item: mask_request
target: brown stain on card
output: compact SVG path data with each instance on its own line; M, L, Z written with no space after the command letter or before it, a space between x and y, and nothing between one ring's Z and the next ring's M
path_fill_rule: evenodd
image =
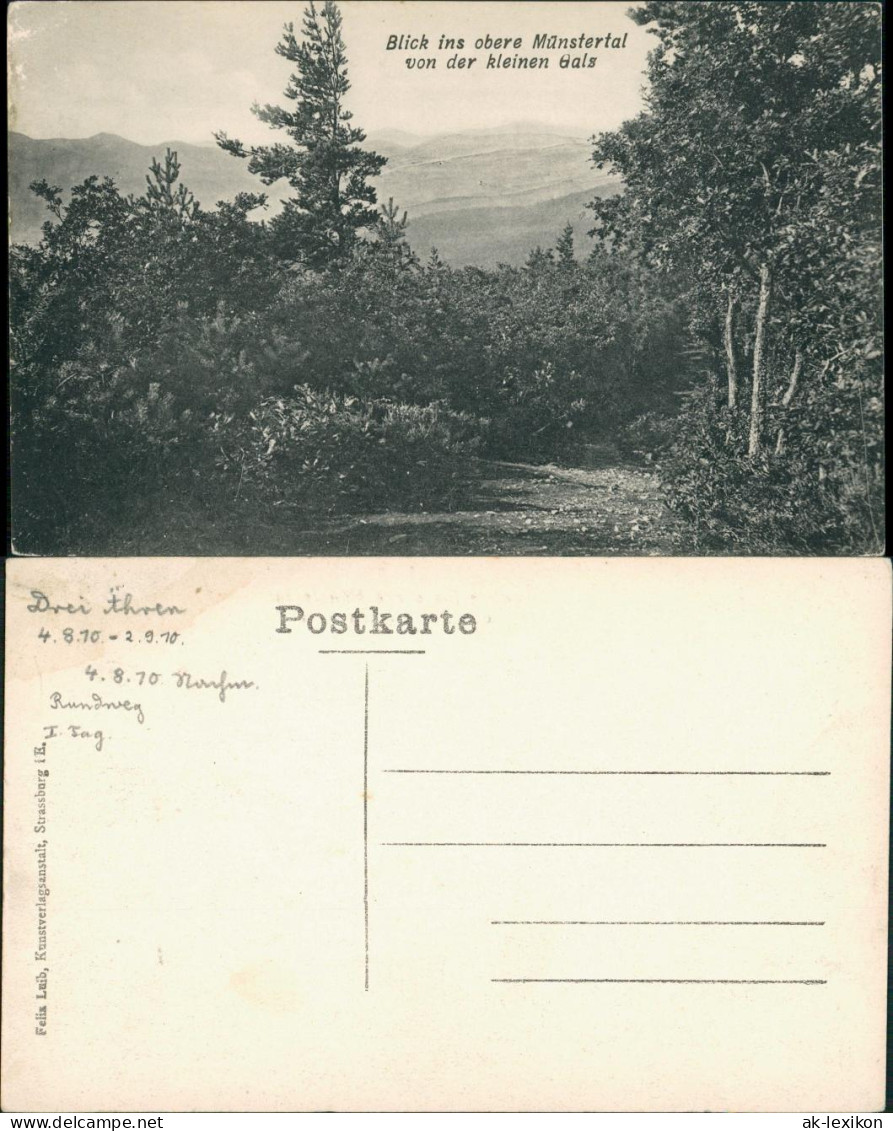
M245 1001L260 1008L279 1013L295 1013L300 1007L300 994L297 980L290 970L271 961L254 962L236 971L228 978L229 989Z

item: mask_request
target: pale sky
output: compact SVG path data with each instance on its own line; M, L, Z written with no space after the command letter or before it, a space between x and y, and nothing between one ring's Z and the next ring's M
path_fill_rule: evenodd
M538 2L534 0L401 0L342 0L341 7L355 122L366 130L399 129L418 134L432 134L525 121L560 127L585 135L615 126L639 111L646 53L656 41L626 16L630 1ZM10 127L34 137L84 137L105 131L146 145L166 140L208 143L215 128L252 143L276 139L249 111L253 101L280 103L292 65L274 53L284 23L292 21L299 31L305 3L294 0L16 0L9 11ZM594 68L560 69L560 52L533 51L532 36L539 33L567 36L628 36L625 49L589 50L599 58ZM448 70L450 51L409 51L409 56L437 58L435 69L408 70L405 51L385 50L389 35L427 36L432 50L441 34L466 38L465 56L478 56L470 70ZM503 55L550 55L549 70L485 69L489 51L473 42L484 35L525 38L522 49L501 48Z

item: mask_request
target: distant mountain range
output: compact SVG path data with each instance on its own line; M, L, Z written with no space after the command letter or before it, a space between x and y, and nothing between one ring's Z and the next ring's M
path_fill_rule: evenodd
M533 246L552 247L567 221L574 225L578 251L586 251L591 218L584 206L590 199L618 192L617 180L592 168L587 139L534 124L526 123L493 129L467 131L427 138L398 131L371 132L366 144L389 159L376 183L380 202L390 199L409 214L408 240L423 259L435 245L442 259L455 266L523 263ZM43 202L29 191L31 181L44 179L67 190L90 175L111 176L124 192L142 193L150 161L170 148L178 152L182 180L206 208L241 191L267 191L271 201L269 214L274 214L289 186L266 188L240 162L215 146L169 141L146 147L109 133L82 139L34 139L14 131L9 134L10 231L13 242L36 242L47 214Z

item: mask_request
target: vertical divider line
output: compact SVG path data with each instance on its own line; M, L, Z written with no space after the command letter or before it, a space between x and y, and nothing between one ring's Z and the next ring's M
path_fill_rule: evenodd
M365 665L364 696L363 773L363 825L364 847L364 937L365 959L365 991L369 990L369 876L368 849L369 842L368 833L368 776L369 728L369 666L367 661Z

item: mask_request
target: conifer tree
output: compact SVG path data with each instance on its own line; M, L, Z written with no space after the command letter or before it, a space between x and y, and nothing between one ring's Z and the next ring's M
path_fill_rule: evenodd
M386 204L381 204L377 228L379 250L393 263L406 268L418 266L418 259L407 241L408 213L404 210L402 217L391 196Z
M173 218L182 224L197 218L200 208L192 193L181 182L178 186L180 167L177 152L167 148L164 166L154 157L151 163L150 173L146 175L147 186L143 204L152 213Z
M253 106L257 118L288 135L292 143L248 147L220 132L215 135L221 148L248 161L248 168L268 185L285 178L295 190L271 225L277 248L283 258L302 261L317 268L348 254L362 228L374 228L378 221L375 187L368 183L385 166L386 158L361 147L367 135L352 123L352 115L343 105L350 87L340 11L332 0L327 0L319 11L311 0L303 18L303 39L298 41L293 24L287 24L275 51L296 66L284 93L295 107Z
M555 250L557 257L559 263L568 266L575 264L574 245L574 233L572 224L567 222L557 242Z

